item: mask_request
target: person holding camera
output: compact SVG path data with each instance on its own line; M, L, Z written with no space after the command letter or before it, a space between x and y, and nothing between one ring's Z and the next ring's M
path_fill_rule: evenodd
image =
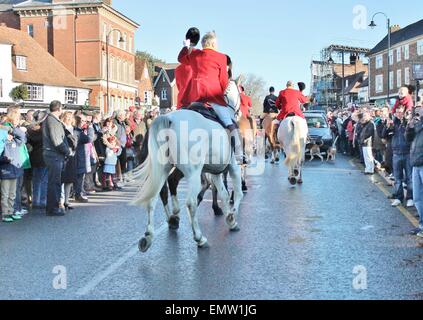
M387 120L387 124L383 131L382 136L386 139L390 139L393 153L393 169L395 181L395 188L392 206L395 207L401 205L404 199L404 190L403 188L404 182L407 186L407 192L406 201L409 208L414 206L413 198L412 169L410 157L410 153L411 143L406 139L405 135L408 122L405 114L406 110L406 106L397 106L393 121L390 119Z
M416 207L420 217L419 222L419 227L411 232L411 233L423 238L423 123L422 119L421 108L418 109L414 109L406 131L406 136L408 141L411 142L411 151L410 158L411 164L413 168L413 179L414 201Z

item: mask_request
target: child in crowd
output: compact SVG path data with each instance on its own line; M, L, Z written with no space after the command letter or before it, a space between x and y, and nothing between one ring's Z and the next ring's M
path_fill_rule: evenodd
M115 180L116 170L116 165L119 157L122 152L122 149L119 144L118 139L114 136L110 136L107 138L106 151L106 156L105 163L103 171L103 185L105 191L110 191L118 189L117 181Z

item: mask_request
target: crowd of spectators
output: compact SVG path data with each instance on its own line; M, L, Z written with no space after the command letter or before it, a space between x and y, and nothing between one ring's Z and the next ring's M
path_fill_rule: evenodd
M63 110L61 103L54 100L50 105L50 110L42 111L29 110L24 114L19 105L10 106L0 120L0 173L2 222L10 223L20 220L30 210L44 210L48 216L63 216L68 210L72 210L71 199L78 203L89 203L89 196L99 192L122 191L126 172L130 171L140 163L141 146L147 130L159 112L132 107L128 110L115 112L112 116L105 118L98 112Z
M391 198L393 208L403 205L409 208L416 207L420 217L419 228L413 230L412 234L423 237L423 116L422 102L418 101L414 107L412 87L403 87L400 91L400 97L394 107L387 106L380 108L364 105L364 106L333 110L328 112L327 117L334 134L339 137L337 143L338 152L357 158L365 167L364 174L369 175L374 175L378 171L394 182L394 189Z

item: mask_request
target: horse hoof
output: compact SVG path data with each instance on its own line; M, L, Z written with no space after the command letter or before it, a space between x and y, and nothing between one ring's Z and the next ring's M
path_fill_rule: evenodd
M236 226L230 229L230 231L236 233L234 232L239 232L241 230L239 226L238 227L238 223Z
M269 163L274 164L275 164L275 161L273 160Z
M146 253L148 251L152 244L152 240L151 236L147 236L143 238L139 241L139 249L142 253Z
M298 170L294 170L294 175L297 176L299 175L299 171Z
M201 240L198 241L196 240L198 248L203 249L209 248L209 246L207 238L203 237L202 236Z
M223 216L224 214L221 208L219 206L218 208L214 209L216 208L213 209L214 211L215 216Z
M231 230L232 230L238 227L238 225L236 221L235 215L232 213L228 215L226 219L226 222L230 229Z
M303 180L301 179L300 178L297 182L297 184L301 184L299 185L303 184Z
M172 216L171 216L168 223L169 227L169 229L173 230L177 230L179 229L180 221L180 220L179 216L174 216L176 215Z
M280 159L278 158L277 157L276 162L280 162Z
M248 190L247 184L246 186L245 183L242 187L242 191L245 192L249 191Z
M289 181L291 185L295 186L297 183L297 179L295 178L290 178Z

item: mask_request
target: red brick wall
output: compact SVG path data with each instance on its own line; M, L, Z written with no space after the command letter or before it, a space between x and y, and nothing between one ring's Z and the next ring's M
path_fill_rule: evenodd
M33 25L34 35L34 39L47 51L49 51L49 47L48 42L49 41L48 34L49 28L46 27L47 17L22 17L21 20L21 31L27 33L27 29L29 25Z
M65 67L73 73L75 73L75 48L74 35L75 37L74 28L74 15L69 15L65 16L53 16L53 25L66 25L66 27L60 28L53 28L54 50L54 54L55 58L59 60Z

